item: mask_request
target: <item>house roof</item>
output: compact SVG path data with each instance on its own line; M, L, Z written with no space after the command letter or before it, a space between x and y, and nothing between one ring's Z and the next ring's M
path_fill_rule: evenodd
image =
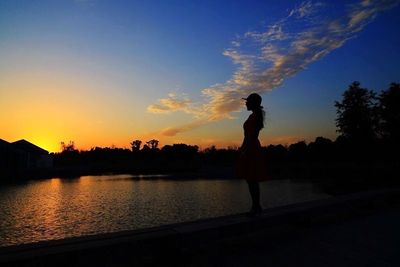
M0 145L10 145L10 143L2 139L0 139Z
M12 146L20 149L30 153L41 154L48 154L49 152L23 139L12 143L11 144Z

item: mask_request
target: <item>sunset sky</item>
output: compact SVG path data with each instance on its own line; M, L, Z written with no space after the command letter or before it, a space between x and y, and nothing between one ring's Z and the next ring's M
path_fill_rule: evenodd
M177 143L195 144L203 148L213 145L221 147L241 144L243 123L249 114L245 109L242 98L253 92L261 93L266 111L266 126L260 137L263 145L280 143L287 144L302 140L311 141L318 136L336 138L334 101L339 99L350 83L356 80L364 87L377 90L388 89L390 82L400 82L400 0L324 1L250 1L172 1L70 0L60 1L46 0L0 0L0 138L10 142L25 139L52 152L60 151L60 142L74 140L78 149L89 149L96 146L130 147L129 143L136 139L146 141L154 138L160 140L161 145Z

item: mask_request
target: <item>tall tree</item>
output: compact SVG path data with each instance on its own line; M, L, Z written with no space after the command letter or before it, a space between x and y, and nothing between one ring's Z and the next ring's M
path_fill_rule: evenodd
M159 141L155 139L153 139L151 140L146 142L146 143L150 148L151 149L155 150L156 149L158 148Z
M67 145L66 143L62 141L61 144L61 148L62 152L73 152L77 151L75 147L75 145L74 141L69 141L69 142Z
M377 111L377 98L375 92L372 91L365 88L361 88L359 82L355 81L349 87L343 94L343 98L341 102L335 101L335 106L337 109L336 125L342 138L354 143L363 144L369 141L375 140L377 133L377 126L378 122Z
M141 140L135 140L130 143L131 144L131 148L133 152L139 151L141 146L142 142Z
M379 96L380 104L379 108L380 112L380 126L382 137L389 142L389 144L395 145L400 145L400 84L396 83L392 83L387 91L383 91Z

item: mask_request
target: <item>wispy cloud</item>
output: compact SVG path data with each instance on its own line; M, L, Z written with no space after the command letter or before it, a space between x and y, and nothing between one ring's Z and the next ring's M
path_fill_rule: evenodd
M297 7L290 11L289 17L293 16L297 18L304 18L309 16L318 12L318 8L324 6L324 3L320 2L306 1L304 1Z
M199 119L200 120L196 120L193 122L189 123L175 127L170 127L162 130L161 133L162 135L167 136L174 136L179 133L188 131L201 126L205 124L210 123L208 121Z
M232 42L232 47L223 51L223 55L229 57L238 67L229 80L221 84L217 84L201 90L204 101L200 103L194 103L186 96L171 95L148 107L148 112L159 113L170 113L176 111L181 111L194 115L195 121L184 125L163 130L162 134L170 136L193 129L210 122L233 117L232 113L240 111L243 106L242 98L253 92L264 93L272 90L282 85L285 80L303 70L310 64L322 58L334 50L344 45L348 40L353 38L381 12L394 7L399 4L400 0L363 0L345 7L341 14L334 16L327 10L330 6L319 2L306 1L289 12L287 16L270 25L262 32L247 32Z
M158 103L148 106L147 111L151 112L152 113L157 113L164 114L177 111L180 110L184 111L188 113L192 113L192 112L189 108L191 103L190 99L185 95L184 94L180 95L178 95L174 93L169 93L167 97L159 100L159 103Z

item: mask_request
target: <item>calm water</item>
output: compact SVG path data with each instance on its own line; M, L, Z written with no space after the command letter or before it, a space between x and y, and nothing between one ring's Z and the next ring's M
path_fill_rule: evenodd
M28 182L24 184L0 186L0 246L25 243L84 235L142 228L165 224L238 213L247 211L250 205L250 198L248 194L246 182L241 180L188 180L144 179L129 175L113 175L109 176L86 176L75 179L54 179ZM327 195L317 192L309 182L295 182L288 180L262 182L262 203L265 208L328 197Z

